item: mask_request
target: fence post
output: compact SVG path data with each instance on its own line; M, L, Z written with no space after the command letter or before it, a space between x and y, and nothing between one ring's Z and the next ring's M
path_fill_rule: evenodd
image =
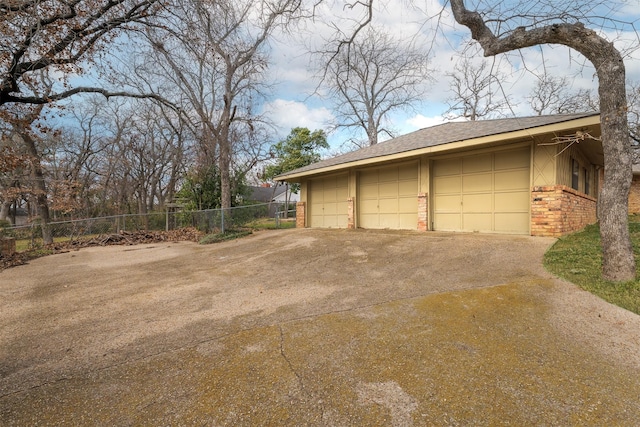
M221 208L221 233L224 233L225 231L224 219L224 215L225 209L223 208Z

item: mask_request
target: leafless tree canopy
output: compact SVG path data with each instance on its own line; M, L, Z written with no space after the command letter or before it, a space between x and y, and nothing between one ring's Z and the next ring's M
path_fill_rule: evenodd
M40 104L62 99L81 92L99 92L107 96L117 95L101 88L69 87L66 75L80 74L95 56L99 54L118 33L117 31L134 28L139 24L145 23L156 7L157 0L130 0L118 1L96 0L79 0L67 1L55 0L46 2L34 1L0 1L0 12L3 16L0 20L0 106L9 103L21 103ZM40 86L39 77L44 72L64 77L53 90L44 92Z
M503 94L500 83L503 78L502 73L492 67L489 61L484 60L476 66L470 58L465 57L456 63L454 71L446 74L451 78L450 85L452 96L449 100L449 109L444 113L449 119L464 118L472 121L485 118L489 118L500 115L504 111L508 109L509 101Z
M554 77L546 73L538 77L534 88L527 98L533 111L538 115L551 114L560 114L598 110L597 101L589 90L582 89L575 91L571 91L571 83L568 77Z
M396 110L409 109L416 103L423 100L429 83L428 58L426 54L406 40L397 40L383 30L370 27L357 35L348 47L344 47L334 57L326 58L328 66L325 81L335 102L338 127L361 131L366 134L367 145L375 145L381 133L393 138L394 133L385 120Z

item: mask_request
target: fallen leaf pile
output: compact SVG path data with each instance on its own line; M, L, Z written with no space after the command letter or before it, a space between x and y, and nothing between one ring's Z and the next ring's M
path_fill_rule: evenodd
M122 230L117 233L100 235L89 239L81 239L58 242L48 245L41 249L24 251L15 253L9 256L4 256L0 254L0 271L7 268L25 264L31 259L50 254L67 252L71 250L95 246L120 245L132 245L165 242L191 241L197 242L202 238L203 233L192 227L166 231L126 231Z

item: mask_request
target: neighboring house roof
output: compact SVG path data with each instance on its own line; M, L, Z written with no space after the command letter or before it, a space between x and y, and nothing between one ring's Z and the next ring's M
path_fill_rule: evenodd
M250 192L249 196L246 198L249 200L266 203L270 202L275 198L286 191L286 185L278 185L274 187L267 187L249 186Z
M423 129L368 147L306 166L278 176L277 180L291 180L308 175L340 169L349 166L354 166L439 151L434 148L452 149L457 148L450 145L456 143L468 144L471 140L475 140L479 143L489 143L495 141L531 136L553 131L550 126L585 118L588 125L599 123L599 113L584 113L510 118L502 119L455 122L451 122Z

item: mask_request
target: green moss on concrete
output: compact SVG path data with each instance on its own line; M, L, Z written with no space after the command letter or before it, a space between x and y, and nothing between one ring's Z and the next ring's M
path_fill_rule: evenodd
M48 424L139 425L230 425L238 426L327 425L390 425L411 422L415 425L471 424L476 425L634 425L640 417L638 371L622 366L571 341L550 323L548 308L543 295L550 285L537 282L427 296L243 331L219 339L36 388L3 402L2 419L21 424Z

